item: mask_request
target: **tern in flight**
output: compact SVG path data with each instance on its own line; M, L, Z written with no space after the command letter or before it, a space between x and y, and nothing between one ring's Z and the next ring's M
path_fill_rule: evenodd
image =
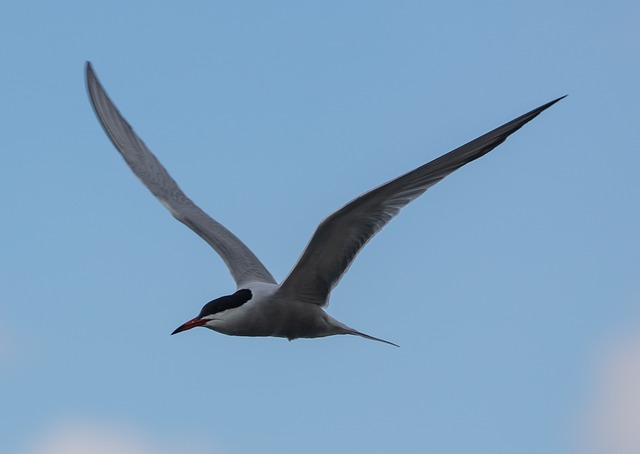
M220 256L228 268L238 288L235 293L215 299L205 304L198 316L179 326L172 334L202 326L227 335L248 336L272 336L292 339L321 337L343 334L355 335L397 346L391 342L365 334L335 319L325 312L331 291L338 283L364 245L410 202L451 173L468 163L486 154L502 143L513 133L563 97L547 103L436 159L357 197L322 221L295 265L280 285L262 263L240 239L208 215L189 199L116 108L97 79L90 62L86 63L86 79L91 103L103 128L132 171L175 218L190 228L210 245Z

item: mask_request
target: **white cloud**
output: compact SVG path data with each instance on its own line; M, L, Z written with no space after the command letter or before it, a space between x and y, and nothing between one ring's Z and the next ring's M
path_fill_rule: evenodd
M619 340L606 350L598 362L595 386L595 395L588 414L587 433L586 439L587 445L585 451L590 454L640 454L640 338L637 334Z
M194 443L189 441L172 439L165 436L156 437L123 427L114 425L82 422L66 422L64 423L57 423L42 433L26 450L24 454L138 454L201 453L215 453L221 451L204 450L202 443Z

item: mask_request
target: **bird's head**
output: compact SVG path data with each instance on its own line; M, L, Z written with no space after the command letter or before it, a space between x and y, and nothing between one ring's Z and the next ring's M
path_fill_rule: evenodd
M198 316L186 322L173 331L172 335L200 326L204 326L213 329L217 321L221 320L226 312L239 307L246 303L252 298L252 294L251 290L245 289L240 289L233 294L221 297L213 300L209 302L203 307Z

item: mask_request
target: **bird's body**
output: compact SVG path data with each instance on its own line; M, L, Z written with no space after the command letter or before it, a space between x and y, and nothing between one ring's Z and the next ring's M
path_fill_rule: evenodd
M203 326L227 335L248 336L271 336L291 339L323 337L340 334L350 334L395 345L390 342L364 334L331 317L325 310L331 291L338 283L362 247L406 205L452 172L487 153L503 142L510 135L536 116L562 98L547 103L442 156L356 198L323 220L288 276L279 284L254 254L232 233L205 213L187 197L118 111L98 81L91 66L88 62L86 72L88 89L92 104L105 131L134 173L172 214L210 244L223 259L236 283L238 289L234 294L215 299L205 305L198 316L180 326L173 334L199 326Z
M243 286L234 294L222 298L243 298L235 296L240 292L248 291L249 299L243 302L234 308L215 312L206 323L207 327L223 334L239 336L247 336L280 337L290 339L324 337L339 334L353 334L395 345L390 342L367 335L347 326L332 317L319 305L299 301L294 298L289 298L279 293L280 286L276 284L257 282L253 282ZM202 319L200 316L187 323L194 322L196 327ZM183 327L187 329L193 327L187 324L178 328L176 332L183 331ZM212 300L213 304L219 300Z
M251 336L269 336L293 339L300 337L321 337L328 328L321 320L321 314L325 312L320 306L291 301L278 296L279 285L266 283L255 282L245 285L241 290L245 289L251 291L251 298L247 301L233 310L223 310L210 322L210 326L219 332L230 335ZM305 332L312 335L306 336Z

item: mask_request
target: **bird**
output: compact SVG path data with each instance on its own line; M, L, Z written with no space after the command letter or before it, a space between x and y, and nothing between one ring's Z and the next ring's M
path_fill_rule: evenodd
M250 249L230 231L207 214L187 197L160 162L136 133L111 100L98 79L91 64L88 60L85 67L87 88L91 104L102 127L131 170L176 219L191 229L212 247L223 260L236 284L236 292L206 302L198 315L179 326L172 335L200 326L231 336L276 337L289 339L316 338L337 335L352 335L396 346L393 342L363 333L335 319L326 312L330 295L362 248L405 206L455 170L487 154L533 118L565 97L554 99L443 155L355 198L321 221L295 265L280 284Z

